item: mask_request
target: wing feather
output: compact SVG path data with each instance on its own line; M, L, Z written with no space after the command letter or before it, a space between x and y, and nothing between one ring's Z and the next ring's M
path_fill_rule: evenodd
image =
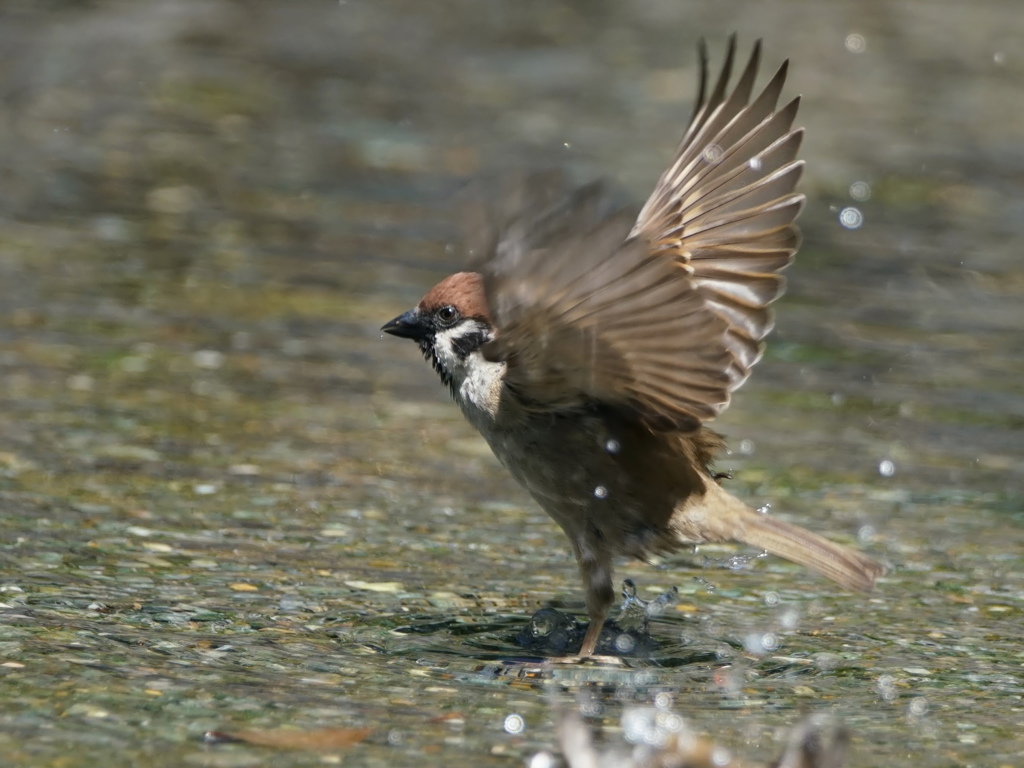
M753 95L762 50L758 41L733 90L728 90L737 47L733 36L719 77L708 95L706 51L701 43L701 82L694 115L673 160L636 219L616 204L600 182L568 194L563 176L523 177L503 204L491 210L488 234L473 248L497 334L483 349L486 357L508 363L506 382L524 402L540 409L574 408L596 401L631 411L655 429L692 430L721 412L762 354L763 339L773 326L769 305L785 290L781 271L791 262L800 240L794 221L804 201L795 190L804 166L797 156L803 130L792 128L800 100L777 107L788 69L785 63L760 93Z
M801 240L795 222L805 199L795 191L804 163L796 158L804 131L792 128L799 106L799 97L776 110L788 70L788 62L782 65L764 89L751 102L749 83L761 57L756 45L739 83L727 98L724 88L717 87L705 103L700 103L673 161L642 210L632 232L647 239L663 256L673 259L690 272L706 309L724 322L726 330L716 342L731 355L729 393L743 383L764 349L761 343L774 325L769 305L784 293L785 283L780 272L790 264ZM730 71L735 48L730 44L723 76Z

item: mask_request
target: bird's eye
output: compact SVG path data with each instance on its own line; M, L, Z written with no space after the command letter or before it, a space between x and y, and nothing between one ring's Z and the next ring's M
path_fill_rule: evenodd
M451 327L461 318L460 314L454 306L446 305L436 311L435 316L439 324L444 327Z

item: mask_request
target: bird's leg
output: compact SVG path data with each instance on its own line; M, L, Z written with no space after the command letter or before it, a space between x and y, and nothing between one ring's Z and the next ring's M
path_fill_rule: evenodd
M610 557L605 557L579 556L579 565L586 592L586 601L590 622L579 653L580 658L589 657L593 655L610 608L614 600Z
M598 617L591 613L589 626L584 638L579 654L579 658L584 658L591 657L594 653L602 629L606 618L606 614Z

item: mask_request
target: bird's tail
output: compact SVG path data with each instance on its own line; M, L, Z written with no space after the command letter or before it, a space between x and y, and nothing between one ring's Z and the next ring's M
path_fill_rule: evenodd
M673 521L684 536L689 522L705 531L705 540L734 540L769 552L806 567L850 590L869 591L886 569L882 564L863 554L834 542L803 528L755 511L712 482L703 498L697 503L676 511Z

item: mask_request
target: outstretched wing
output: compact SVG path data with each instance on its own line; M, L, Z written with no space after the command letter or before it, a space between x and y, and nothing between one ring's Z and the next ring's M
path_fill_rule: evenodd
M795 220L803 206L804 196L794 192L803 170L803 161L796 159L804 130L791 128L800 102L797 97L778 110L777 105L789 66L786 61L759 95L751 100L762 48L758 41L734 90L726 95L735 53L735 36L730 41L725 65L709 98L705 100L706 52L701 45L702 73L700 95L694 115L674 159L643 208L631 234L651 242L651 248L673 259L689 273L707 310L727 322L726 333L717 343L727 349L731 358L728 393L741 385L763 352L762 341L774 325L769 305L783 293L785 284L781 271L791 263L801 240ZM728 404L728 395L718 406L719 412Z
M726 64L712 95L705 101L703 84L695 115L671 167L665 173L638 219L614 205L602 184L592 184L566 196L559 176L528 176L506 197L524 205L513 217L500 209L491 234L474 245L497 338L483 348L487 358L508 362L507 383L525 401L545 410L572 407L594 400L631 410L655 429L691 430L721 412L760 354L760 342L771 326L766 306L782 292L779 271L791 261L799 237L793 223L803 198L792 193L801 168L794 158L801 134L789 131L797 103L775 112L785 66L758 98L750 100L760 49L758 45L735 90L725 97L735 46L732 41Z

